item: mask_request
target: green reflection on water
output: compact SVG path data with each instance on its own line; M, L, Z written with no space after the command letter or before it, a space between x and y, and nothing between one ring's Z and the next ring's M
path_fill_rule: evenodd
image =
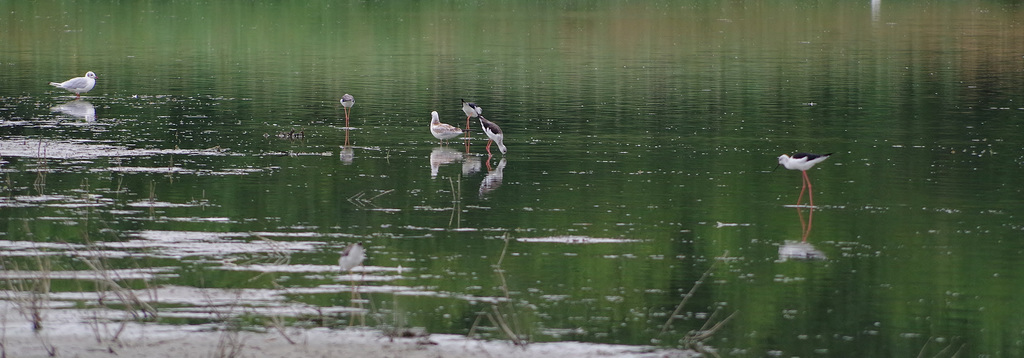
M978 1L956 3L886 2L875 8L868 2L558 2L554 3L458 2L93 3L59 2L0 2L0 53L5 141L81 140L133 149L214 149L219 154L157 153L87 157L14 155L4 152L5 240L38 242L129 241L140 230L242 233L311 233L316 237L273 239L325 242L313 251L294 254L292 264L330 265L345 243L362 239L371 249L369 265L412 269L399 284L439 293L437 297L377 295L369 298L381 309L399 310L432 332L466 333L485 304L451 297L500 297L502 282L493 272L506 233L514 239L503 267L511 296L525 325L535 340L562 339L647 344L655 337L670 346L716 308L741 313L708 343L741 356L777 351L790 355L906 356L920 351L932 336L962 343L969 355L1012 355L1020 346L1019 278L1013 265L1020 253L1021 163L1022 70L1020 5ZM461 124L460 98L477 102L505 130L509 149L500 187L480 196L488 159L480 157L484 138L474 122L469 158L440 166L436 179L430 176L430 153L436 141L425 131L430 110L439 110L445 123ZM808 241L829 258L823 261L778 260L778 247L802 236L800 221L791 205L798 190L798 172L769 172L777 155L796 151L837 152L810 174L819 206ZM230 288L313 287L338 283L328 276L239 272L203 268L210 257L185 257L179 277L166 279L168 284ZM87 99L95 106L97 126L48 110L71 99L44 85L93 70L101 79ZM697 295L670 337L657 336L666 315L718 255L730 254ZM564 235L632 240L624 243L579 245L514 241ZM56 194L60 205L91 194L104 198L100 207L47 205L24 199ZM356 96L351 130L345 133L337 99L346 92ZM348 304L347 294L302 296L301 301L329 307ZM543 329L578 329L583 331L554 338ZM295 129L306 136L284 141L274 134ZM346 136L351 140L351 164L341 158ZM55 264L75 270L74 258L61 258ZM119 266L168 264L122 260ZM363 192L372 202L351 201ZM259 234L234 239L257 241ZM189 205L162 207L151 202Z

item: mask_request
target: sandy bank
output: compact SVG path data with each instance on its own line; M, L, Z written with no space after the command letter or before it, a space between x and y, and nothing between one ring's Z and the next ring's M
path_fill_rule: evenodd
M57 357L101 358L120 357L284 357L348 357L370 358L399 357L422 358L451 357L483 357L500 358L555 357L562 358L585 357L694 357L693 352L673 350L658 350L648 347L580 343L574 342L534 343L522 348L503 341L484 341L468 339L462 336L434 334L422 337L390 339L378 331L366 329L335 330L324 328L287 328L283 333L271 328L266 333L245 331L217 331L213 325L189 326L131 323L125 325L115 322L100 325L89 323L90 311L69 309L51 309L46 311L43 330L38 333L32 331L31 325L13 305L3 302L0 306L0 341L6 357L51 357L54 351Z

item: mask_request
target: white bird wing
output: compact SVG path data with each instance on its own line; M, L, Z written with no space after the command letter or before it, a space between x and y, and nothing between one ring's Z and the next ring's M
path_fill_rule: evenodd
M88 87L90 78L84 77L77 77L69 80L63 83L62 83L60 87L71 89L82 88Z

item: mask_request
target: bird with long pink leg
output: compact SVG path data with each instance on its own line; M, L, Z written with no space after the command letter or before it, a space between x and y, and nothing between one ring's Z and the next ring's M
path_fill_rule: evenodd
M834 153L823 154L823 155L808 153L797 153L792 156L784 154L778 157L778 164L775 169L782 166L790 170L798 170L802 172L802 188L796 205L800 205L804 191L808 191L810 206L813 207L813 190L808 176L806 171L810 169L815 165L829 158Z
M354 97L349 94L344 94L341 99L340 102L344 110L346 123L346 127L349 127L349 120L351 109L354 105Z
M507 152L507 148L503 143L503 132L497 124L486 119L481 115L479 115L480 124L489 139L486 148L489 156L492 156L490 149L492 142L497 144L500 151L503 155Z
M468 135L470 123L470 118L478 118L482 113L482 108L471 102L467 102L462 98L462 109L467 116L467 122L465 130L466 130Z

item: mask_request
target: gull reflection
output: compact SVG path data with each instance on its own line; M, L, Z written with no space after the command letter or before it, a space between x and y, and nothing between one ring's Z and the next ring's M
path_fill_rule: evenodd
M503 171L507 163L507 159L502 158L494 169L495 170L490 170L483 180L480 186L479 193L480 198L484 198L488 194L501 186L503 179Z
M876 22L880 20L881 0L872 0L870 1L871 11L871 15L872 21Z
M96 114L95 107L90 102L83 100L77 99L51 108L51 112L56 112L83 119L88 122L92 122L96 120Z
M459 151L449 148L440 146L433 149L430 154L429 159L431 174L432 179L437 177L439 169L442 165L451 164L463 159L462 155Z
M812 226L814 206L809 207L809 214L806 223L802 214L801 208L796 208L801 225L802 231L801 241L797 242L787 240L783 245L779 247L779 261L794 260L824 260L828 257L823 252L817 249L807 241Z

